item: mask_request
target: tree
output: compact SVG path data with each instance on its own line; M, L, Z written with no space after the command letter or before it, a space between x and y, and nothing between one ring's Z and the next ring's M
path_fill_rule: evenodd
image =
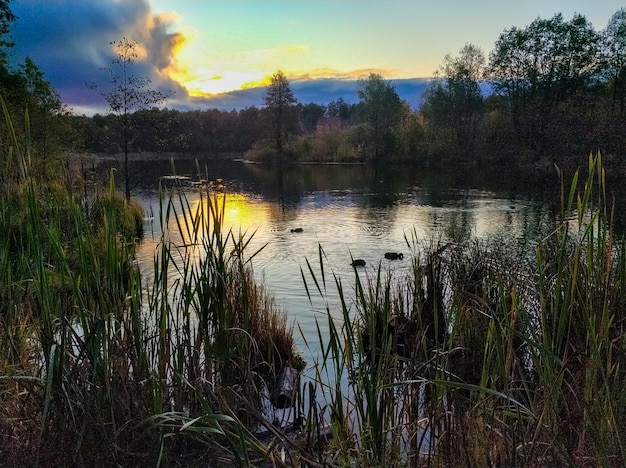
M483 99L479 83L482 80L485 66L485 57L481 49L471 44L466 44L460 51L457 58L446 55L442 65L437 73L438 77L429 88L425 96L422 112L432 128L438 131L449 130L454 138L459 149L470 150L474 147L477 129L483 110Z
M318 123L323 117L327 110L326 106L314 103L302 104L298 103L297 107L299 112L301 129L306 133L310 133L314 131Z
M338 118L343 125L349 123L353 117L355 113L355 105L351 105L345 102L341 97L336 100L330 102L327 107L327 114L329 117Z
M33 146L40 154L44 165L43 170L45 175L47 169L47 164L50 154L61 146L58 139L71 133L71 129L64 125L68 113L61 100L59 95L33 60L27 57L20 66L18 73L22 80L25 92L24 103L24 108L28 109L31 136Z
M590 84L596 73L597 67L599 37L585 17L577 14L568 22L564 21L560 13L548 20L538 18L523 30L515 27L503 32L498 39L489 59L489 74L495 93L501 96L507 101L515 131L523 141L541 140L544 136L546 125L551 119L558 106Z
M297 122L295 108L297 101L293 94L288 80L280 69L272 77L263 99L264 104L267 110L271 113L272 121L272 130L275 150L281 162L282 161L284 148L284 143L290 134L294 133Z
M11 101L11 95L15 89L18 81L16 76L9 67L8 62L8 55L7 51L13 44L6 37L10 31L11 24L17 19L11 11L9 7L10 0L0 0L0 93L5 101L8 103ZM4 129L4 119L0 119L0 142L4 143L4 136L8 134Z
M0 92L5 102L12 121L17 122L23 119L25 114L30 118L26 128L19 127L15 131L19 134L27 132L23 137L28 139L32 151L31 155L42 154L44 163L47 155L51 152L53 139L59 140L72 132L67 128L60 129L67 116L58 94L44 76L33 60L27 57L23 63L14 68L9 65L7 51L14 45L9 36L11 26L17 19L9 7L11 0L0 0ZM6 124L3 118L0 127L0 135L7 135L8 131L3 131ZM59 148L61 144L57 144L55 149Z
M606 27L601 33L602 69L605 78L610 86L611 94L611 100L613 111L618 107L620 115L624 113L626 97L626 9L622 8L613 14Z
M139 77L132 74L131 69L137 58L137 42L123 38L122 40L111 42L117 55L112 61L112 68L102 68L109 76L110 88L105 90L99 90L98 85L91 83L87 85L90 89L98 91L108 104L111 111L118 119L124 157L123 169L125 180L125 199L130 200L130 181L128 167L128 157L135 130L131 118L132 114L140 110L144 110L159 104L172 95L171 91L163 92L150 88L151 79L144 77Z
M6 66L7 56L5 49L13 46L13 44L7 37L10 31L11 26L17 19L11 10L9 5L12 0L0 0L0 61L4 67Z
M255 142L259 141L269 132L267 120L263 118L263 112L260 108L254 107L247 107L239 111L237 123L235 130L237 137L237 142L236 151L242 153L251 148Z
M401 122L404 106L392 83L384 79L381 75L371 73L367 79L359 80L357 84L357 95L360 100L358 107L359 120L366 125L366 145L373 149L374 158L377 162L382 156L393 152L395 145L395 139L394 134Z

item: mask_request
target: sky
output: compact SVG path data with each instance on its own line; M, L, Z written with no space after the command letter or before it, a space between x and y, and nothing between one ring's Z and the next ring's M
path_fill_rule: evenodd
M560 12L567 21L576 13L584 15L598 31L605 28L611 16L626 5L626 0L519 0L207 0L12 0L9 7L19 17L11 32L15 45L11 60L18 64L27 56L34 60L70 108L77 114L106 111L106 104L98 93L88 89L85 83L95 83L102 89L108 85L102 67L110 67L115 56L110 43L125 38L137 41L139 54L134 66L135 75L150 78L152 88L175 92L164 105L171 108L238 108L262 104L263 91L273 73L282 70L292 84L296 97L302 102L326 103L341 96L349 102L355 101L355 81L376 72L407 90L404 99L417 100L424 87L424 79L432 76L447 54L455 56L466 43L477 45L488 55L500 34L511 26L524 27L538 17L549 18Z

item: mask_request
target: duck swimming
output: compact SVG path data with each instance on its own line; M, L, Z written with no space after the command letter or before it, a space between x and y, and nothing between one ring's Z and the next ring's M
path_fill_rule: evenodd
M352 266L355 267L363 267L366 265L366 261L362 259L354 259L351 263Z
M402 253L390 252L386 252L384 255L385 258L389 260L401 260L403 259L403 255Z
M299 233L303 232L303 228L299 227L297 228L292 228L290 231L290 232L295 233Z

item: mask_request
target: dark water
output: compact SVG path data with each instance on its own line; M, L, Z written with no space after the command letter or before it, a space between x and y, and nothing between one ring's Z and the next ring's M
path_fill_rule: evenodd
M268 245L253 261L255 275L264 284L293 323L298 323L304 337L296 331L299 345L308 361L317 357L317 320L323 334L326 329L323 313L327 306L332 313L340 314L333 274L342 280L344 289L349 292L353 286L355 271L350 265L352 257L364 259L368 265L357 274L371 277L379 266L399 273L408 272L412 256L418 254L420 247L437 240L456 241L461 239L500 236L518 239L534 239L542 226L557 214L559 198L559 184L556 172L541 175L461 167L444 170L398 167L375 168L355 165L308 165L289 167L280 173L275 168L232 161L218 161L201 165L202 177L213 181L226 195L226 224L238 231L255 232L250 249ZM157 188L160 176L172 174L171 164L165 162L134 163L131 173L137 182L133 192L148 214L158 212ZM137 254L148 282L160 226L146 221L147 235ZM327 290L324 299L315 293L311 305L303 283L301 270L310 279L307 259L321 281L320 246L323 250ZM176 165L176 174L194 176L198 173L195 163L180 160ZM384 252L403 252L404 258L400 261L384 260ZM191 189L187 195L192 204L198 200L198 194ZM302 233L290 232L301 227Z

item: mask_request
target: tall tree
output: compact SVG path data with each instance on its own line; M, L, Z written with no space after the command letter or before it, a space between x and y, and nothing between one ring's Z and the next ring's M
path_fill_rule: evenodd
M626 8L622 8L613 14L606 27L601 33L602 61L602 71L610 87L612 98L612 106L613 110L618 109L618 114L623 114L625 109L626 97Z
M422 108L422 112L431 128L436 132L448 132L453 136L458 148L465 150L471 150L474 146L477 129L483 110L483 98L480 87L485 67L485 56L480 48L471 44L466 44L460 51L458 57L445 56L443 63L437 73L437 78L429 88L426 94Z
M295 130L297 123L295 108L297 101L293 94L288 80L281 70L272 75L270 83L266 90L263 100L267 110L271 113L272 119L272 130L275 150L281 162L283 158L284 146L285 141Z
M11 0L0 0L0 91L14 122L23 121L25 113L30 117L26 128L19 126L14 130L18 133L27 132L23 137L28 138L32 156L39 156L43 158L32 162L43 162L43 175L47 169L47 158L53 151L57 152L73 131L67 126L67 113L56 90L45 78L43 73L31 58L26 57L23 63L14 68L9 65L8 56L8 51L13 45L10 35L11 26L17 19L10 8ZM7 135L2 129L6 124L4 119L0 119L0 135ZM0 145L4 138L0 136Z
M132 124L131 115L140 110L144 110L160 104L171 95L171 91L163 92L150 88L151 80L147 77L142 77L132 74L132 67L138 57L137 52L138 43L124 38L122 40L111 42L117 56L112 61L112 68L102 68L108 74L110 87L104 90L99 89L98 85L91 83L87 85L90 89L98 91L108 104L111 111L118 119L124 156L123 169L125 180L125 196L128 201L131 195L130 180L128 166L128 158L134 134L136 130Z
M14 44L8 37L10 31L11 25L15 22L17 18L11 10L9 5L12 0L0 0L0 62L4 65L6 65L7 56L6 52L6 48L10 47Z
M45 174L51 153L60 146L57 139L62 136L67 136L72 131L64 124L68 113L63 105L59 95L50 82L46 80L44 74L31 58L26 57L18 72L24 84L24 108L28 109L31 135L33 137L32 144L40 154L43 165L43 170Z
M357 111L361 122L366 125L366 144L373 150L374 158L377 162L382 156L393 152L395 147L395 133L402 119L405 108L393 84L378 74L371 73L367 79L359 80L357 84L357 95L360 100Z
M519 136L525 141L540 140L543 136L543 130L558 106L591 83L596 73L597 67L599 37L585 17L577 14L569 21L564 21L560 13L549 19L538 18L523 30L515 27L503 32L497 40L489 60L490 79L496 93L504 98L508 103L512 113L512 121Z
M12 23L16 22L16 18L9 6L10 0L0 0L0 92L5 100L10 100L10 95L17 85L18 78L14 72L10 69L8 62L8 54L7 50L13 46L13 44L8 37Z
M344 99L340 97L336 100L330 102L327 107L327 116L332 117L338 118L342 124L346 124L352 118L355 111L355 105L351 105L347 103Z
M310 133L314 131L318 123L326 113L327 107L323 105L314 103L303 104L299 103L297 106L300 119L300 128L306 133Z

